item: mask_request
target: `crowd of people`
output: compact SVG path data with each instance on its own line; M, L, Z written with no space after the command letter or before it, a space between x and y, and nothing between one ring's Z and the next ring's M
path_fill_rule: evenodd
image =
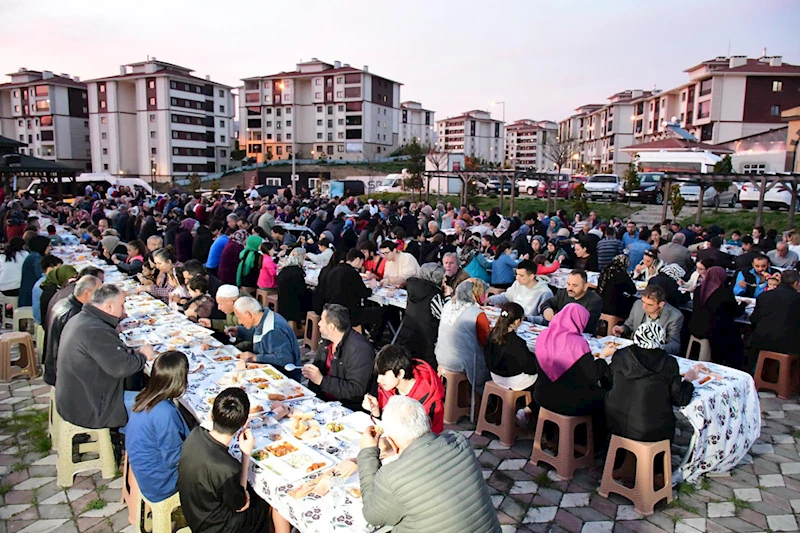
M362 439L359 466L365 517L373 525L394 525L396 531L500 531L479 467L463 436L444 431L442 374L461 371L479 393L488 379L505 388L532 391L533 402L518 412L518 424L529 425L540 407L564 415L592 415L599 450L610 433L646 442L673 438L673 406L690 402L697 368L680 375L673 355L682 355L690 335L711 342L711 361L746 370L760 348L800 356L788 333L800 324L800 281L796 269L799 236L754 228L751 236L713 226L665 224L651 228L567 212L502 215L497 207L485 213L474 206L294 196L288 189L269 199L237 189L232 197L200 197L176 191L153 199L120 191L88 190L71 205L46 200L34 205L9 200L0 207L6 244L0 258L0 293L34 309L35 321L45 329L45 382L55 387L56 408L64 420L82 427L123 429L125 449L144 496L157 502L179 491L185 516L193 531L260 531L270 519L277 531L288 531L288 523L242 482L241 467L226 451L236 434L243 452L252 451L252 437L245 428L250 404L240 389L225 389L213 403L211 432L201 427L174 403L187 390L188 364L184 353L127 348L115 329L124 315L125 292L104 281L103 269L91 267L78 272L51 254L53 245L87 244L99 258L140 282L140 288L241 349L240 360L267 363L304 382L322 398L380 418L401 459L381 467L376 437L367 431ZM318 313L321 341L306 365L302 363L300 346L305 314ZM368 301L376 286L406 289L406 311ZM628 337L634 344L619 351L611 345L593 356L586 334ZM755 297L751 334L743 340L737 326L746 309L735 296ZM523 322L544 326L533 352L516 331ZM252 296L259 290L278 296L275 310L263 306ZM315 289L307 287L304 265L321 268ZM555 288L548 275L570 268L564 288ZM47 217L66 230L40 226L39 215ZM490 320L486 305L499 308L499 317ZM306 227L302 232L286 230L288 224ZM431 503L422 510L416 503L422 498ZM154 361L148 378L142 370Z

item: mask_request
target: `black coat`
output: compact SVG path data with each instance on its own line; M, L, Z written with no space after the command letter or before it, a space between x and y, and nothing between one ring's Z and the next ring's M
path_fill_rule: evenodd
M736 270L744 270L746 271L752 269L752 262L754 258L764 254L757 249L752 249L746 252L744 252L735 258L734 263Z
M751 344L755 349L772 351L785 354L800 355L800 346L795 337L797 331L800 331L800 294L792 288L784 285L779 285L776 289L764 292L757 297L755 309L751 317L751 322L755 328L751 338Z
M328 274L324 297L324 302L342 305L349 309L352 325L360 325L360 321L356 319L364 305L363 300L369 298L373 292L367 287L357 270L348 263L341 263L332 268Z
M739 306L730 288L722 286L712 293L704 304L700 303L701 287L697 287L694 292L693 309L689 324L689 330L692 335L701 339L709 339L711 346L711 358L713 362L740 369L743 361L743 343L735 323L735 318L741 315L744 311L744 306Z
M605 409L608 428L612 434L638 441L653 442L673 439L675 422L672 406L686 406L692 398L694 388L691 382L682 381L676 359L660 349L652 350L641 349L635 345L616 352L608 369L611 385L611 389L605 400Z
M334 352L330 369L326 371L326 365L328 354L328 347L331 343L327 341L320 342L313 364L318 367L323 375L323 379L320 385L316 386L310 383L309 387L323 397L327 397L341 402L343 406L355 411L362 410L361 406L365 394L371 391L373 380L373 370L375 354L373 347L365 337L351 328L346 333Z
M307 289L305 282L303 269L298 266L289 266L282 269L277 276L278 298L278 307L277 312L288 321L300 321L304 312L309 308L308 302Z
M607 281L605 285L602 293L597 292L601 296L603 303L603 314L607 314L621 318L627 318L636 299L635 295L637 291L635 284L627 273L620 273L612 279Z
M148 237L158 234L158 229L155 221L153 217L150 215L144 219L144 221L141 226L138 237L139 240L146 244Z
M608 364L603 360L594 358L591 353L587 352L571 367L553 383L547 375L537 364L537 378L534 389L534 399L537 404L552 412L567 416L586 416L602 410L605 390L600 382L606 374Z
M62 332L67 322L81 311L83 305L74 295L70 294L67 298L62 299L53 306L52 315L47 331L45 342L44 358L45 366L43 379L48 385L55 386L56 382L56 371L58 350Z
M688 302L688 298L684 294L680 292L678 283L673 279L665 274L659 273L648 281L648 286L652 285L659 286L665 291L666 297L666 302L676 308L680 308L684 304Z
M430 364L433 368L437 368L434 350L438 335L440 317L433 315L432 303L436 298L439 306L443 305L444 298L442 288L429 280L413 277L406 281L407 305L403 322L396 342L408 349L414 358L422 359Z
M529 350L525 341L518 336L514 331L507 335L505 343L501 345L488 340L484 350L484 355L487 369L492 373L504 377L512 377L522 374L535 375L537 370L536 360L534 356Z
M701 250L697 252L697 261L705 260L710 260L715 264L712 266L719 266L728 269L732 267L733 262L731 256L719 249L707 248L708 249Z
M213 237L209 229L205 226L202 225L197 228L197 233L194 238L192 246L191 258L198 260L205 264L208 258L210 248L213 242Z

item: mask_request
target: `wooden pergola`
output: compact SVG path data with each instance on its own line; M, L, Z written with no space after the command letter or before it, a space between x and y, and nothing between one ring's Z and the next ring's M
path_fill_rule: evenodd
M46 160L19 153L20 148L26 146L25 144L5 137L0 136L0 176L3 188L8 189L12 178L38 178L46 185L52 185L55 189L55 198L59 200L63 199L63 190L64 180L71 180L74 191L75 177L83 171L54 161Z

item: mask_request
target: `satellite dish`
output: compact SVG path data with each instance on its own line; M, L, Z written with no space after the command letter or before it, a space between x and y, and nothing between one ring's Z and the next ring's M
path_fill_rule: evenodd
M671 118L671 122L675 123L677 122L677 118L676 116L672 116Z

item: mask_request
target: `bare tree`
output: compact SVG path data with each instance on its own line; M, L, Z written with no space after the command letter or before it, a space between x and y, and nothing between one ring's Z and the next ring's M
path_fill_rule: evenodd
M557 170L556 183L556 194L553 205L553 210L556 209L558 194L558 178L561 173L562 168L571 158L577 149L578 145L576 140L572 137L563 139L554 136L550 136L544 148L544 157L555 165ZM548 204L547 208L549 208L550 184L547 184L548 190Z
M447 170L449 155L447 152L439 151L438 152L435 147L429 151L426 159L436 173L442 172ZM430 203L430 182L431 178L429 175L426 179L426 202Z

